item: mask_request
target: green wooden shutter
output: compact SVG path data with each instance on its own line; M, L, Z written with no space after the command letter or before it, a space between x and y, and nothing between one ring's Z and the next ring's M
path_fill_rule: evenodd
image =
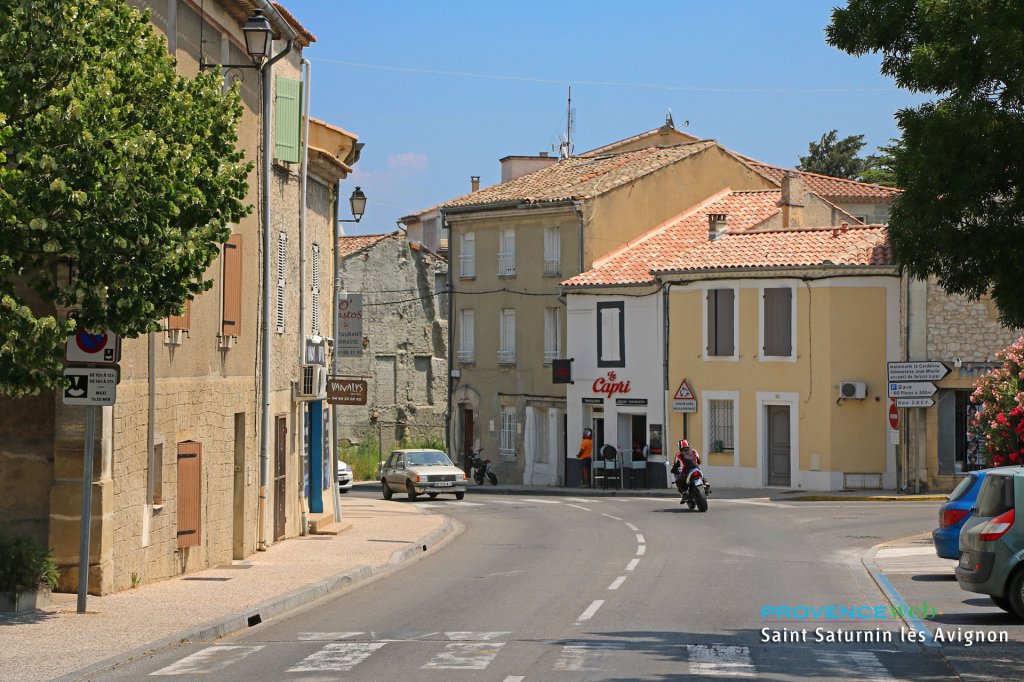
M274 157L282 161L295 163L299 162L300 156L302 93L302 85L300 81L277 76L275 90L275 144Z

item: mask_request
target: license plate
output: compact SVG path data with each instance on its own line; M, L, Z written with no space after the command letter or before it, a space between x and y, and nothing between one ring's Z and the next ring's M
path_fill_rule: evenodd
M965 552L960 555L959 566L962 568L969 569L971 566L970 556L968 552Z
M449 487L453 485L453 483L451 482L439 482L435 484L438 486L445 487Z

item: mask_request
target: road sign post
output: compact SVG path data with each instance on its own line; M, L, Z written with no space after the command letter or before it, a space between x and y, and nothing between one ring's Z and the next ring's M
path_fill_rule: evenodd
M77 612L86 613L88 588L91 520L93 466L96 415L96 411L100 408L94 406L86 407L85 438L83 464L82 498L80 536L79 568L78 577Z

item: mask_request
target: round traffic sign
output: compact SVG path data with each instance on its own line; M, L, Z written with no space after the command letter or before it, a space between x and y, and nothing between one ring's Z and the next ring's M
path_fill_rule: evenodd
M895 401L893 400L890 405L888 418L891 429L898 429L898 410Z
M77 347L84 352L92 354L101 352L106 346L108 340L106 333L92 334L83 328L79 328L75 338Z

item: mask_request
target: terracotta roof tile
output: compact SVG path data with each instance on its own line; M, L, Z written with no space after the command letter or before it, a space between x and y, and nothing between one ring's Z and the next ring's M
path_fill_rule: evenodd
M345 257L366 249L388 238L394 237L400 233L396 231L384 234L370 235L344 236L339 239L338 250L339 257Z
M669 272L726 268L760 268L826 265L889 265L893 260L885 228L881 226L850 225L846 230L830 227L816 228L766 229L759 227L780 212L777 203L781 197L780 190L736 192L725 190L684 213L653 229L635 241L595 262L592 269L563 282L563 286L616 286L653 283L653 272ZM709 214L728 214L727 232L713 241L708 238Z
M856 181L774 166L738 155L749 165L779 185L786 173L793 173L802 177L810 190L833 201L875 203L890 200L901 192L895 188Z
M447 202L441 208L495 205L508 202L539 203L581 199L596 196L717 145L712 139L693 143L661 148L655 147L594 157L571 157L508 182L498 184Z

